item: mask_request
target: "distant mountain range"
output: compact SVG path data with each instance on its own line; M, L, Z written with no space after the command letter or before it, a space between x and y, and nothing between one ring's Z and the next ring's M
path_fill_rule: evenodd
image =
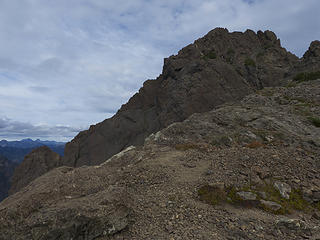
M0 146L3 147L8 147L27 148L32 148L41 146L45 145L46 146L61 146L66 144L64 142L48 141L42 141L39 139L35 140L29 139L31 138L27 138L19 141L13 141L1 140L0 142Z
M29 153L34 149L43 146L47 146L52 150L62 156L63 156L65 143L63 142L49 141L33 140L29 138L18 141L13 141L1 140L0 143L0 155L1 155L5 157L9 160L13 162L20 163L23 161L25 155Z

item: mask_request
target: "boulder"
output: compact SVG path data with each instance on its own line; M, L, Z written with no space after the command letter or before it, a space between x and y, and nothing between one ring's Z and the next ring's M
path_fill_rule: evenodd
M281 209L282 207L281 205L275 202L271 201L260 200L261 205L266 208L273 211L277 211Z
M238 194L236 195L242 199L240 200L249 201L253 201L257 199L257 195L255 193L242 191L240 192L235 193Z
M274 184L274 186L279 192L283 198L288 199L290 198L291 189L290 185L287 184L282 182L276 181Z

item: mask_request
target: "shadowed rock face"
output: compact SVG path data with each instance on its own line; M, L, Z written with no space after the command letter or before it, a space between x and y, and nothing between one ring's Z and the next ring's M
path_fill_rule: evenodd
M319 71L320 67L320 41L317 40L312 42L311 43L309 48L303 56L302 60L303 60L302 66L302 70L305 71Z
M12 176L14 169L17 166L4 157L0 155L0 201L6 197L7 196L10 185L10 177Z
M281 47L280 41L273 32L269 31L255 33L249 29L245 33L237 32L229 33L227 29L218 28L211 31L205 36L179 51L178 55L172 56L164 60L163 73L155 80L147 80L141 89L111 118L90 127L90 129L79 133L73 140L66 145L65 154L60 164L70 166L94 165L100 163L122 150L131 145L141 145L147 136L175 122L182 121L192 114L198 112L206 112L225 102L239 100L258 89L268 86L277 86L282 84L283 78L290 76L293 66L298 64L298 58Z
M11 187L9 193L10 195L20 190L27 185L33 180L61 164L61 159L60 155L54 152L47 146L43 146L36 149L27 155L25 157L23 161L15 170L11 180Z

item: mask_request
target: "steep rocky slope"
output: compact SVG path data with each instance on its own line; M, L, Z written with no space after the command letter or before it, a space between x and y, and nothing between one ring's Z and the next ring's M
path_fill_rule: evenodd
M85 166L77 168L67 167L57 168L38 178L19 192L10 196L0 204L0 239L151 239L315 239L320 238L320 87L320 80L304 82L292 82L286 87L264 88L244 98L241 102L229 103L216 108L209 112L194 114L182 122L173 124L147 138L143 146L130 147L97 166Z
M66 145L65 156L62 161L62 165L73 166L92 165L101 163L111 156L131 145L141 145L147 136L175 122L183 120L195 112L205 112L210 110L214 107L229 101L239 100L258 89L268 86L277 86L282 84L283 79L293 74L295 66L301 64L298 58L281 47L280 41L273 32L269 31L255 33L249 29L245 33L237 32L229 33L227 29L218 28L211 31L207 35L184 48L176 55L165 59L162 74L155 80L147 80L143 86L113 117L95 125L91 126L89 130L79 133L71 142ZM314 54L310 52L310 56L306 54L306 59L310 59ZM309 62L302 60L308 66Z
M12 176L14 169L17 166L6 158L0 155L0 201L6 197L7 197L10 186L10 177Z
M10 195L18 191L22 188L28 184L33 180L54 168L60 166L61 162L61 158L60 155L54 152L47 146L42 146L32 151L32 152L25 156L24 160L21 164L17 166L12 177L11 182L11 187L9 193Z

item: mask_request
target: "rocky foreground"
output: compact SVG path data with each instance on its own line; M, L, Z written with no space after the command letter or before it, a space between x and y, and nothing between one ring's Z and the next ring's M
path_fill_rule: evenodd
M181 123L175 123L147 138L143 146L128 148L98 166L83 166L78 168L64 167L57 168L36 179L20 191L12 195L0 204L0 239L127 239L282 239L320 239L320 80L306 81L293 81L285 87L266 88L246 97L240 102L226 104L205 113L194 114Z

